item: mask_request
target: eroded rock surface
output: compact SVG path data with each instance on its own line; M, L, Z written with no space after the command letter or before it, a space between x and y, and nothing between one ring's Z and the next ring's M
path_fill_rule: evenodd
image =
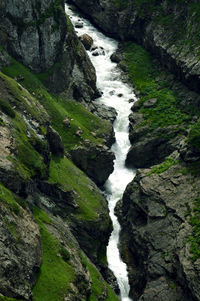
M122 225L121 248L124 259L129 263L129 273L130 277L131 293L135 300L161 301L162 300L200 300L199 271L199 259L192 261L192 253L190 253L191 246L188 238L193 234L190 222L190 217L192 213L188 213L188 208L194 208L194 199L199 197L199 178L191 175L189 171L186 175L182 173L184 166L177 161L176 163L163 172L156 172L156 169L139 169L136 176L135 180L128 185L122 200L118 205L117 211Z

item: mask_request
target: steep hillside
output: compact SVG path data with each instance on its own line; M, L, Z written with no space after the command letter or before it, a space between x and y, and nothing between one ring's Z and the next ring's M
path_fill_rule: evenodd
M125 1L121 0L93 1L88 0L84 1L80 0L73 0L74 3L83 11L104 31L109 34L122 40L133 40L141 44L155 55L163 65L176 75L177 78L199 93L200 82L199 75L200 71L199 58L199 47L198 43L199 39L200 29L198 20L200 15L200 4L194 0L190 1L178 0L174 1L166 0L160 1L150 0L131 0Z
M89 112L86 108L97 92L95 71L83 47L76 36L73 28L63 10L63 2L57 1L44 2L1 1L0 62L0 134L1 138L0 151L0 252L0 300L70 301L77 300L119 300L104 278L115 288L116 284L113 275L107 268L106 247L112 227L108 212L107 202L94 182L73 163L72 159L81 148L84 152L84 160L88 162L89 176L94 175L93 180L99 185L103 184L113 168L114 156L109 148L114 140L112 125ZM103 176L101 168L102 160L108 160ZM72 96L85 104L85 106L75 101ZM89 163L95 157L93 165Z
M183 300L185 301L200 300L199 279L200 263L199 224L200 193L199 189L200 163L200 115L199 106L200 102L199 87L199 47L198 43L199 35L199 1L114 1L90 1L72 0L76 5L106 33L123 40L119 49L111 58L124 72L124 77L132 83L139 101L133 105L130 117L130 140L132 145L126 160L127 165L139 168L135 179L127 187L122 200L118 204L116 211L122 227L121 238L121 254L128 265L132 300L161 301Z

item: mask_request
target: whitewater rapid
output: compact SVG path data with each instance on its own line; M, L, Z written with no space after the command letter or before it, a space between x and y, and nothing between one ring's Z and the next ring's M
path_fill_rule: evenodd
M96 29L89 21L85 19L76 12L70 9L70 5L66 5L66 11L70 18L73 24L82 23L84 27L76 29L78 36L86 33L91 36L94 42L94 45L98 47L95 51L99 51L100 55L94 56L91 51L87 52L96 70L97 78L97 88L104 94L96 101L111 107L115 108L118 114L113 126L115 131L116 141L113 145L112 148L116 158L114 164L114 170L104 185L106 192L110 214L113 224L113 231L111 235L107 249L107 258L109 267L113 272L117 280L120 290L120 295L121 301L132 301L129 297L129 291L130 289L128 281L127 268L125 263L121 260L118 247L120 227L117 218L114 213L114 209L118 200L122 198L123 193L127 185L135 176L135 170L125 167L125 161L130 145L128 134L128 126L129 122L128 117L131 112L131 107L133 104L130 100L135 101L136 97L131 87L121 81L121 73L116 64L110 61L110 56L117 50L118 42L112 39L107 37Z

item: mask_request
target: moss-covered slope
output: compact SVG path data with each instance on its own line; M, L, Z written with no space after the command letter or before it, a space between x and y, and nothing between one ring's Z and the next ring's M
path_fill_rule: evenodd
M1 300L15 298L29 301L32 295L34 300L75 300L97 300L101 297L105 300L117 300L116 295L104 280L94 263L101 269L105 271L106 267L105 253L109 235L112 228L106 201L96 186L79 168L75 166L70 157L70 150L76 146L83 145L85 141L93 146L106 143L112 135L112 127L110 123L102 120L89 112L80 104L68 99L50 94L40 80L40 76L36 76L25 67L13 59L9 59L9 66L3 68L0 74L0 132L1 136L0 157L0 172L1 190L0 201L2 220L0 224L1 252L4 259L0 265L1 282L0 286ZM63 121L67 118L71 119L69 128ZM81 135L75 134L81 128Z

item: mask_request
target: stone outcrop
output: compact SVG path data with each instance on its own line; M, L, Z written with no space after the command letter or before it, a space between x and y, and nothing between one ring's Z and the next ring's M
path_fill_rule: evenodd
M164 160L166 156L170 155L173 151L179 149L181 140L183 139L181 135L178 134L182 132L181 131L180 127L175 125L161 128L159 126L157 129L149 131L148 126L140 126L144 120L142 114L135 112L129 116L130 124L130 132L129 137L132 145L127 155L126 164L134 166L138 168L148 167L160 162Z
M103 0L97 1L85 0L73 0L72 2L78 6L92 21L106 33L122 40L134 40L145 47L158 57L161 63L177 76L177 77L192 89L199 92L200 80L200 70L197 39L198 33L198 13L194 3L183 3L179 1L172 2L165 0L151 3L151 5L132 1L119 1ZM193 36L191 39L191 32Z
M103 185L106 180L108 177L112 172L114 168L113 166L114 166L113 162L115 157L114 156L113 152L108 149L108 147L101 145L95 145L89 144L86 146L81 146L73 148L71 152L72 158L76 165L80 167L97 185Z
M191 224L192 209L195 205L195 198L199 198L199 178L193 176L189 173L183 174L184 163L176 163L164 171L156 172L156 167L149 169L139 169L135 179L127 187L122 200L118 205L117 212L122 225L121 248L122 253L129 266L129 277L131 288L131 294L135 300L157 301L180 300L200 300L199 271L199 259L192 261L191 244L190 238L194 235ZM173 158L179 159L176 152Z
M16 205L14 212L10 211L6 203L3 203L2 194L2 186L1 188L0 215L0 257L1 255L0 274L1 279L0 286L0 292L10 297L26 300L30 300L32 296L32 289L36 281L37 271L38 273L41 263L41 246L39 229L31 214L22 208Z
M37 72L45 71L51 67L58 59L62 51L63 43L65 39L66 29L65 15L63 10L64 6L64 2L60 0L42 1L38 1L1 1L0 7L1 17L0 25L1 29L0 34L0 44L8 49L9 53L33 70Z
M15 1L15 4L11 1L1 1L0 8L0 45L4 47L9 53L33 71L37 73L45 73L45 84L52 92L57 94L64 92L65 96L72 98L84 103L90 102L97 96L96 80L96 76L94 68L89 59L85 51L83 46L78 39L71 23L64 11L64 0L39 1L28 1L25 6L24 1ZM6 64L5 59L1 49L0 66Z

